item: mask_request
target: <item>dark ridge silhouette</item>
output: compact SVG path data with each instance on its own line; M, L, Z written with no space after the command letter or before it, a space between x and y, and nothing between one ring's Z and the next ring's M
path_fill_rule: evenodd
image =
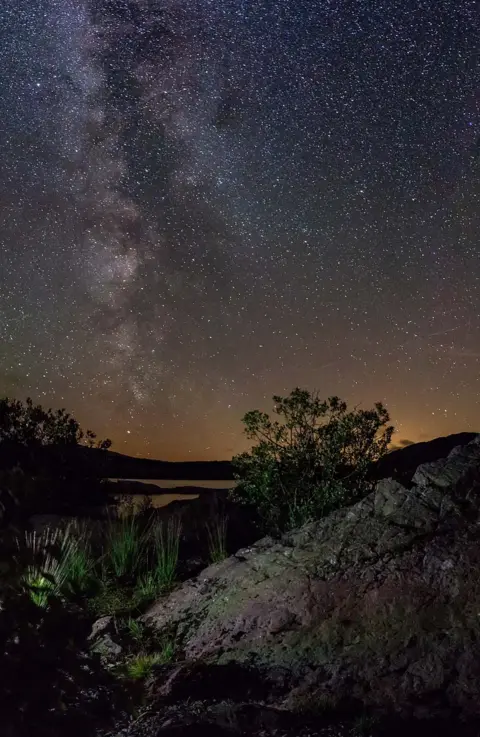
M445 458L453 448L468 444L479 433L471 432L463 432L443 437L439 437L429 441L412 444L392 451L383 457L378 463L375 470L375 478L383 478L392 477L403 483L409 483L419 465Z
M95 458L98 458L98 466L100 475L105 478L167 480L230 480L234 479L232 462L228 461L197 461L171 462L130 457L116 452L82 448L81 450L95 465ZM390 452L379 461L374 471L375 478L383 478L391 476L400 480L409 481L420 464L437 460L447 456L454 447L467 444L478 434L473 432L463 432L425 442L411 444Z
M34 458L30 449L17 447L17 453L13 453L12 448L3 448L6 452L6 457L2 459L5 454L0 453L0 467L10 467L18 464L27 471L30 466L37 467L46 464L51 468L64 469L67 475L69 471L87 477L122 479L155 480L201 480L208 481L233 480L234 470L231 461L195 461L173 462L132 457L109 450L103 450L81 446L72 447L52 447L35 449ZM454 447L467 444L477 435L473 432L463 432L425 442L411 444L390 452L379 461L373 470L373 476L377 479L391 476L405 483L410 481L418 465L445 457Z
M86 463L91 464L98 469L98 474L104 478L156 480L233 480L233 468L230 461L196 461L172 462L132 457L111 451L97 451L97 449L82 448L78 451L84 455Z

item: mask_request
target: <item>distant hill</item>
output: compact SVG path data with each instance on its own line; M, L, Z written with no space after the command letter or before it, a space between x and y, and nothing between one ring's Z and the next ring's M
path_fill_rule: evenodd
M102 476L109 478L138 479L191 480L233 480L233 469L230 461L201 461L171 462L134 458L108 450L102 469ZM407 483L413 475L418 465L445 457L455 446L468 444L478 433L464 432L434 439L430 441L413 444L390 452L377 464L374 474L376 478L394 477Z
M380 460L375 470L375 478L381 478L392 477L404 483L410 482L418 466L424 463L436 461L447 456L454 447L465 445L475 438L478 433L470 432L464 432L443 437L436 438L430 441L417 443L391 451Z
M196 461L174 462L137 458L110 451L108 451L102 463L102 470L101 475L106 478L135 479L192 480L233 480L233 469L230 461Z
M111 451L103 451L76 446L72 448L49 447L41 450L41 454L37 453L37 460L48 460L50 467L62 465L85 477L90 476L105 478L149 480L163 480L214 481L232 480L234 476L231 461L192 461L172 462L132 457ZM455 446L468 444L477 433L464 432L420 443L413 444L390 452L380 460L372 470L374 478L394 477L403 483L408 483L420 464L446 457ZM0 453L0 468L12 466L12 448L3 448L5 457ZM27 469L23 457L19 455L14 462ZM25 453L25 448L18 449Z

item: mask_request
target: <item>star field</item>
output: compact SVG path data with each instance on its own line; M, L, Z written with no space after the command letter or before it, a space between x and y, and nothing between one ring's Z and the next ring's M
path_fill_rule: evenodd
M240 418L250 408L270 409L270 397L299 385L365 405L384 401L397 428L396 442L480 428L480 8L476 0L321 0L90 0L2 0L0 11L0 236L0 393L70 409L84 425L112 438L115 450L166 459L224 459L244 448Z

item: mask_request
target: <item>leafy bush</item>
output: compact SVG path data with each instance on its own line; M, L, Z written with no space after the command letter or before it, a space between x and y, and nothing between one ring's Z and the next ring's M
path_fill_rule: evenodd
M317 393L296 388L285 398L274 396L274 411L279 419L271 420L268 414L255 410L248 412L243 419L246 436L256 443L250 451L233 458L238 483L233 495L236 500L254 506L263 525L269 532L276 533L301 525L310 520L320 518L334 509L352 502L366 494L371 488L369 473L372 464L386 452L393 433L388 412L380 402L370 410L354 409L348 411L346 403L334 396L322 402Z
M27 398L25 403L4 397L0 401L0 446L15 444L27 447L46 446L67 446L84 444L90 447L105 449L109 448L111 444L110 440L97 441L95 433L89 430L83 431L76 420L64 409L54 411L50 409L46 410L40 405L34 405L31 398Z

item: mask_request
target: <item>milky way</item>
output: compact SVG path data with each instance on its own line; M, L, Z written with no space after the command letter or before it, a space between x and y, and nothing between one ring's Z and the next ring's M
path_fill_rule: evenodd
M386 402L401 439L417 440L480 427L480 267L479 230L480 160L480 11L474 0L371 2L347 0L257 0L168 0L3 0L0 10L0 340L0 393L71 409L84 425L112 438L116 450L167 458L226 458L243 447L240 418L249 408L270 408L270 397L299 385L342 396L352 403Z

